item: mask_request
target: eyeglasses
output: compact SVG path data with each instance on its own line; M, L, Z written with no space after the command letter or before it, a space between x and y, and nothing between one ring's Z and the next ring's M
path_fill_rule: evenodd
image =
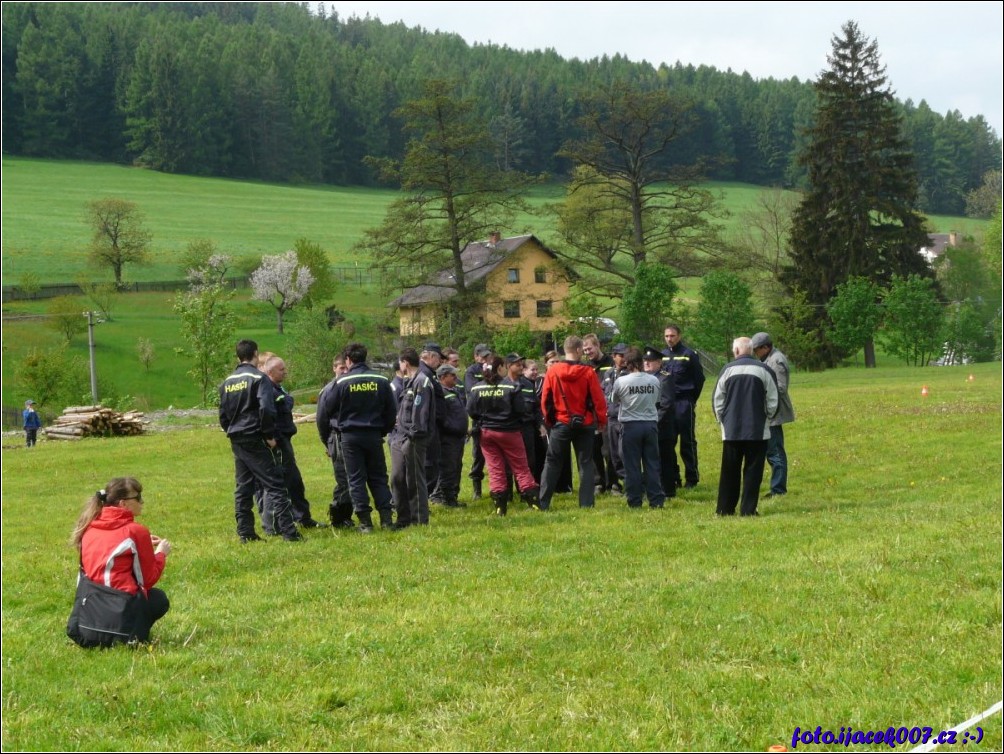
M138 502L143 503L143 499L141 495L137 495L139 496L133 496L121 499L124 500L134 500Z

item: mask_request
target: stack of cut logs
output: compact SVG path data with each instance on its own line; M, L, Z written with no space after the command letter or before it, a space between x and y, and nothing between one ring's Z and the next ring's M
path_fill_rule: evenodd
M134 435L143 433L146 422L143 413L133 411L122 413L97 405L99 406L87 406L67 407L61 416L57 417L51 425L42 429L49 440L77 440L89 436Z

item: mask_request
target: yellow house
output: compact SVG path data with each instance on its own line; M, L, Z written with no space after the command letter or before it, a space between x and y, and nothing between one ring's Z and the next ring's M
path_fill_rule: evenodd
M528 324L531 331L549 331L563 324L560 312L569 292L569 274L553 252L532 234L504 239L494 233L487 241L469 243L462 252L465 288L482 294L474 315L483 324L495 329L522 323ZM448 269L437 273L426 283L407 290L403 295L387 305L399 309L401 336L431 335L447 315L450 300L457 294L452 274Z

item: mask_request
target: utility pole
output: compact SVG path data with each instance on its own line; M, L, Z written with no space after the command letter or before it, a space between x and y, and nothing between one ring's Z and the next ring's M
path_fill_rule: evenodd
M88 333L89 355L90 377L92 400L92 405L98 405L98 396L95 357L94 323L94 314L91 310L84 313L88 320Z

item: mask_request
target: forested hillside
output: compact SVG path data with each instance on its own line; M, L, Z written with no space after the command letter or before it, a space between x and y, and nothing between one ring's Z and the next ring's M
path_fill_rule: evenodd
M420 93L422 83L431 78L455 79L491 128L500 167L564 176L572 167L555 153L573 137L586 93L618 80L642 89L663 87L690 96L697 126L674 143L679 164L708 163L708 178L798 187L803 177L794 157L815 110L815 96L809 81L765 79L684 64L656 67L619 56L584 61L563 59L553 51L518 52L504 47L468 44L458 36L338 15L337 5L313 15L305 3L8 3L3 5L3 150L9 154L131 163L169 172L282 181L365 184L377 181L362 160L366 156L401 158L406 140L393 111ZM920 181L919 209L927 213L962 214L967 193L981 185L985 172L1000 169L1001 140L981 115L935 114L926 103L900 102Z

